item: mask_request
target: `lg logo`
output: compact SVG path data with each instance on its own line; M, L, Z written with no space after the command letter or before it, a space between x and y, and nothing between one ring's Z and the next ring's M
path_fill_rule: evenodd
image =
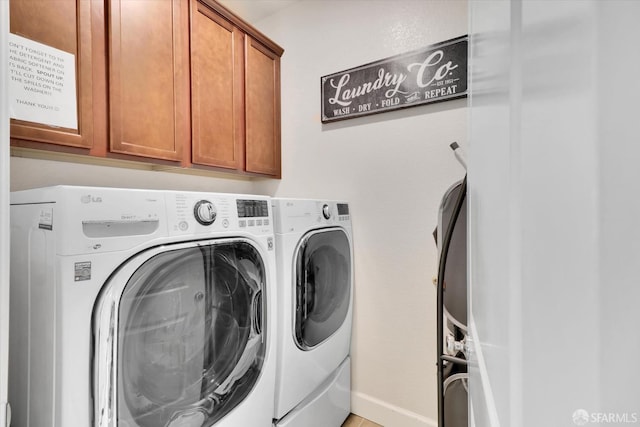
M98 196L84 195L80 199L83 204L94 203L102 203L102 198Z

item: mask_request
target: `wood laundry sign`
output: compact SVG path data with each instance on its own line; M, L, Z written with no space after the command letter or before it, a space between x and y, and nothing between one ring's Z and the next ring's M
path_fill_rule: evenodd
M324 123L394 110L464 97L467 93L467 56L468 36L462 36L414 51L398 55L340 72L321 77L322 121Z

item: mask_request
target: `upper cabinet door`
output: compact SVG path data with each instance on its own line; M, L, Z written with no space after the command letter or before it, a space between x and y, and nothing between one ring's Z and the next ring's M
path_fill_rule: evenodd
M242 170L244 166L244 88L242 71L244 67L243 45L244 35L240 30L209 7L196 0L192 0L191 56L192 118L192 163L197 164Z
M190 139L189 114L189 52L188 48L189 8L188 2L179 0L157 1L116 0L108 2L108 19L110 116L110 151L114 152L174 161L182 160L183 147Z
M75 55L75 69L78 129L71 129L12 119L10 131L13 145L29 145L28 142L37 142L84 148L92 148L94 136L93 110L94 86L92 71L92 44L94 40L92 33L92 16L100 16L102 6L96 2L69 0L10 0L10 32L26 38Z
M248 36L245 41L246 49L246 67L245 71L246 91L246 171L279 177L281 169L280 158L280 56L264 46L256 40Z

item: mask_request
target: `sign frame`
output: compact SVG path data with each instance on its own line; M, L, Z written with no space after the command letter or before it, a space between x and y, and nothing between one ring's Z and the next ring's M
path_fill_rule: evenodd
M468 34L422 48L376 61L321 77L321 122L327 123L391 111L467 97Z

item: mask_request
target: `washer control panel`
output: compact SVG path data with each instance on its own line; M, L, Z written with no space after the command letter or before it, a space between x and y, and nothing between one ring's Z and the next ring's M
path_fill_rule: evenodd
M221 231L228 231L234 229L240 231L244 230L257 234L272 233L271 214L268 199L236 197L221 193L176 192L167 194L167 208L169 232L173 235L194 234L203 234Z

